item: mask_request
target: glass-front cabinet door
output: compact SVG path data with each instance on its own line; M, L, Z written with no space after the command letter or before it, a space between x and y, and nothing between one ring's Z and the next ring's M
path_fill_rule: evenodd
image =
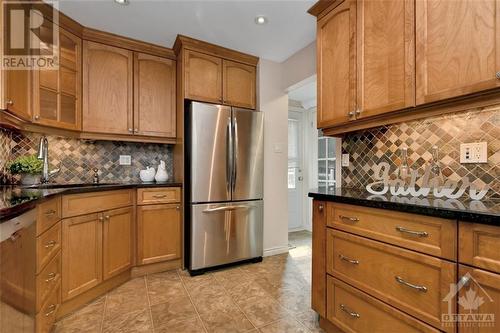
M81 130L81 39L69 32L59 27L59 31L58 38L54 41L55 49L58 54L58 68L54 70L46 69L41 69L33 72L33 78L34 100L33 104L34 110L34 122L39 124L73 130ZM49 40L53 39L48 37L53 33L54 26L46 20L40 29L41 42L44 43L44 36Z

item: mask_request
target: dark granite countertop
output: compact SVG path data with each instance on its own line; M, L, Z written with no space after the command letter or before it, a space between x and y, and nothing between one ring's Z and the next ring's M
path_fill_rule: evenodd
M96 185L88 184L59 184L63 187L56 187L52 184L49 185L50 188L43 188L43 184L38 188L19 186L0 186L0 222L2 222L15 217L35 207L39 203L55 195L62 194L70 194L92 192L123 189L134 188L159 187L177 187L183 184L176 182L150 182L146 183L138 182L128 182L126 183L113 183Z
M385 209L457 220L469 222L480 223L500 226L500 200L486 200L476 201L465 198L454 199L426 197L419 198L403 196L393 196L389 194L383 195L372 195L365 189L324 187L309 191L309 197L320 200L336 202L368 207Z

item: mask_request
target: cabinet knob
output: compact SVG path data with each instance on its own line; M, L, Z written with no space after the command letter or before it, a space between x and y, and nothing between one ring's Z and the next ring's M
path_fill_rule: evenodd
M109 220L110 218L110 216L108 215L104 217L106 218L104 219Z
M500 71L499 71L497 72L496 73L496 78L500 80Z
M11 100L7 100L6 103L7 107L15 105L13 104L15 103Z
M104 219L105 218L101 216L97 219L100 219L98 220L102 222Z
M38 116L37 114L34 118L36 119L34 120L39 120L40 118L39 114Z
M139 131L138 128L135 128L134 131L136 133L140 132Z
M176 206L176 210L180 210L180 206Z
M133 130L132 128L128 128L128 132L131 132L132 134Z
M349 117L354 117L355 113L354 111L350 111L348 114Z
M318 209L321 213L324 209L324 206L325 205L321 204L318 206Z
M357 117L358 116L359 116L361 112L359 109L356 109L355 113Z

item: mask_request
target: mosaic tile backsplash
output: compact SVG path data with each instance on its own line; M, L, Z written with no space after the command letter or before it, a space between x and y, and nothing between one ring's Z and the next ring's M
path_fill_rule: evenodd
M391 171L397 172L397 168L400 164L401 148L407 147L409 165L423 173L423 167L432 160L431 150L433 146L437 146L439 150L439 159L445 178L458 181L465 175L480 189L489 184L490 188L487 198L500 199L500 104L491 107L473 109L468 111L435 117L404 123L395 124L353 133L343 138L342 149L344 153L350 153L350 166L342 168L342 187L349 187L362 188L374 181L374 167L381 162L388 162L391 166ZM488 163L482 164L460 164L460 143L483 142L488 143Z
M100 182L123 182L140 181L139 171L149 166L156 168L161 160L165 160L169 180L173 175L173 163L172 146L163 144L104 141L88 141L69 138L62 138L54 136L48 136L49 146L49 157L52 170L60 166L61 172L51 177L52 181L60 183L87 183L93 181L93 167L99 168ZM15 133L0 128L0 170L4 170L7 161L14 159L18 156L36 154L40 135L33 133ZM119 155L131 155L132 162L130 166L119 165Z

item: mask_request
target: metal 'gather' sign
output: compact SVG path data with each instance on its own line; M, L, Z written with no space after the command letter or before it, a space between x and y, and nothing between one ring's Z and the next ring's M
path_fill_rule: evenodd
M461 181L448 180L440 182L436 177L433 177L430 164L425 168L424 173L420 179L418 170L411 170L407 180L398 178L390 179L390 165L386 162L382 162L374 168L375 174L374 176L376 181L366 186L368 192L375 195L385 195L388 191L392 195L398 195L418 197L432 195L437 198L445 197L452 199L456 199L462 196L468 190L469 197L473 200L481 200L486 194L489 189L488 185L481 189L472 184L467 176L462 177ZM417 186L417 181L421 181L420 186Z

